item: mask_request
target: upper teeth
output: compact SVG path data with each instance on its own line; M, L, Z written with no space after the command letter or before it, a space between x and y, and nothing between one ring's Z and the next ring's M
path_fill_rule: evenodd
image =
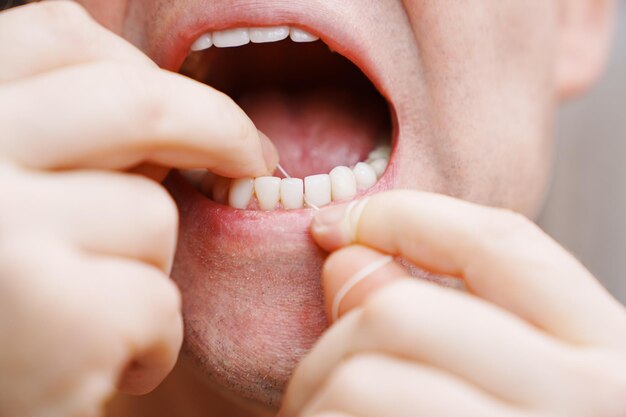
M254 186L255 194L259 203L259 206L262 210L269 211L276 209L280 199L280 191L281 179L277 177L262 177L254 179ZM231 193L236 187L231 186Z
M318 40L318 37L302 29L293 27L283 26L269 27L237 28L202 34L191 46L191 51L201 51L209 48L213 46L220 48L234 47L246 45L250 42L259 43L278 42L290 37L293 42L312 42Z
M320 174L306 177L304 180L304 193L305 201L308 203L318 207L329 204L332 200L332 185L330 177L328 174Z
M329 175L331 183L332 195L332 200L342 200L354 198L357 193L356 175L353 170L344 166L339 166L332 170Z
M303 179L293 178L281 179L277 177L244 178L231 180L223 177L218 177L204 170L204 178L199 178L197 170L183 171L183 173L202 193L212 197L216 202L229 205L234 208L245 209L249 207L255 196L259 209L267 211L276 210L281 204L283 209L300 209L309 204L319 207L329 204L333 201L348 200L354 198L358 192L366 190L374 186L387 167L390 151L389 146L377 148L368 155L368 162L359 162L352 168L342 166L334 168L329 174L312 175Z

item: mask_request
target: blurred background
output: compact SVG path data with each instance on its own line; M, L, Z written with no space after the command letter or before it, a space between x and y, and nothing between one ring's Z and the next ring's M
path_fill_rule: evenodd
M559 117L559 129L554 182L544 210L539 220L540 226L576 255L622 302L626 304L626 1L621 0L615 41L607 73L595 89L582 99L564 106Z

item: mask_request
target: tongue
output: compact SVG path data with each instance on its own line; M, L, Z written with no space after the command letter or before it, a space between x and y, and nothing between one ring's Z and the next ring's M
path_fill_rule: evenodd
M312 91L293 93L278 91L249 93L239 98L238 103L254 122L258 129L270 137L279 150L281 164L291 176L302 178L313 174L329 173L334 167L342 165L349 166L366 159L369 152L382 140L388 140L389 129L386 125L386 109L381 109L377 101L364 97L359 97L350 92L335 91Z

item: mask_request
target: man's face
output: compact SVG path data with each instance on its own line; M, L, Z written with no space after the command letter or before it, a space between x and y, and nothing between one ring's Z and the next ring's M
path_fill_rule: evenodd
M97 19L141 48L163 67L178 71L193 39L199 32L232 27L289 25L303 27L321 36L322 40L360 66L388 101L380 112L380 103L347 82L350 73L337 70L339 82L333 81L336 55L307 43L261 48L250 45L226 51L213 49L205 55L215 79L241 94L241 105L270 138L276 139L284 165L294 171L311 169L351 163L381 134L394 145L389 168L377 188L411 188L443 193L484 204L507 207L533 216L543 197L549 164L556 93L554 80L558 19L557 1L490 0L468 1L394 0L82 0ZM166 182L181 210L180 240L173 275L183 293L186 330L185 354L191 356L211 382L240 396L269 404L276 404L294 366L326 327L320 283L320 269L324 256L307 235L310 212L241 212L213 203L175 175ZM299 164L291 160L301 142L309 145ZM301 47L303 60L310 60L302 69L292 56ZM274 80L288 79L303 89L286 88ZM255 76L256 65L271 76ZM391 129L384 128L390 110Z

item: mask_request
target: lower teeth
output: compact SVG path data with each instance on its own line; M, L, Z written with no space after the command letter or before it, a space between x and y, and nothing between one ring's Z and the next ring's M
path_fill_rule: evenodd
M379 146L370 153L366 162L360 162L351 168L342 166L334 168L330 173L310 176L303 179L270 177L231 179L217 176L205 170L194 170L182 171L183 175L202 193L216 202L222 204L227 204L236 209L255 209L270 211L278 209L293 210L304 208L307 204L313 207L321 207L335 201L349 200L355 197L358 192L362 192L372 188L381 177L387 168L390 152L389 146Z

